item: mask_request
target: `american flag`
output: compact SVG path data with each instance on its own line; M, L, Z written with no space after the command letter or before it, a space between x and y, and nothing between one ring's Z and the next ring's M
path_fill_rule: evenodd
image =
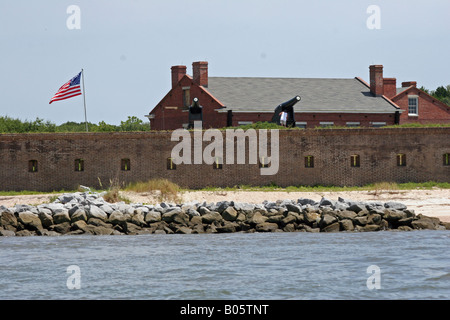
M74 77L62 86L60 88L57 92L52 98L49 103L50 104L55 101L63 100L66 99L74 97L82 94L80 86L81 72L76 76Z

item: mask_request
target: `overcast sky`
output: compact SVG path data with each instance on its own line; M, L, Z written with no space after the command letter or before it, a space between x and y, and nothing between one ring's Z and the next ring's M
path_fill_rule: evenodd
M450 84L450 0L339 0L298 1L290 0L175 0L171 1L131 0L127 1L109 0L70 1L56 0L0 0L1 85L0 115L29 120L39 118L59 124L69 121L84 122L83 96L49 104L49 100L64 83L84 69L88 121L95 123L102 121L112 124L118 124L129 116L136 116L146 121L145 117L171 88L170 67L174 65L186 65L188 74L192 74L192 61L209 61L209 76L220 76L338 78L351 78L358 76L369 82L369 64L384 64L384 77L396 77L398 86L404 81L412 80L429 89ZM74 11L66 12L71 5L79 6L79 15ZM366 12L371 5L379 6L379 15L374 11Z

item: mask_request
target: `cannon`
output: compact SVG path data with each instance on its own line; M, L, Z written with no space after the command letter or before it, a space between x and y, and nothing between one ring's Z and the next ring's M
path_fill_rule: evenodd
M189 121L188 128L193 128L194 126L194 121L202 121L202 107L199 103L199 99L196 97L195 96L192 103L190 107L189 105Z
M291 127L295 126L294 108L293 108L295 104L301 100L301 97L298 95L293 98L283 103L282 103L275 108L274 114L271 121L280 125L281 124L280 119L280 113L282 112L286 112L287 114L286 126Z

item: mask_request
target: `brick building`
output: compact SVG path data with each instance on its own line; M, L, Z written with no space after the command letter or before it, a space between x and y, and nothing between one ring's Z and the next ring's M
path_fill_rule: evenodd
M208 61L199 61L192 64L192 76L188 75L186 66L172 66L172 88L148 115L153 130L170 130L189 126L191 114L189 110L194 98L198 98L198 103L201 107L200 117L203 122L203 128L217 128L240 125L262 121L272 121L276 107L300 94L301 101L294 106L294 121L296 126L306 128L329 125L374 127L411 122L429 123L433 122L450 123L450 107L430 96L416 87L416 82L403 82L401 88L396 88L396 78L383 78L383 65L373 65L369 67L370 83L358 77L347 79L309 78L268 78L246 77L208 77Z

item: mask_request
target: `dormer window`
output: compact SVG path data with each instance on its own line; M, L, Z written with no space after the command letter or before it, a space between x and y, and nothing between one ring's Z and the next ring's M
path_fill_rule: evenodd
M183 100L183 106L185 107L189 107L191 105L190 92L190 87L184 87L182 88L183 92L183 96L182 94Z
M418 114L418 96L409 95L408 98L408 115L417 116Z

